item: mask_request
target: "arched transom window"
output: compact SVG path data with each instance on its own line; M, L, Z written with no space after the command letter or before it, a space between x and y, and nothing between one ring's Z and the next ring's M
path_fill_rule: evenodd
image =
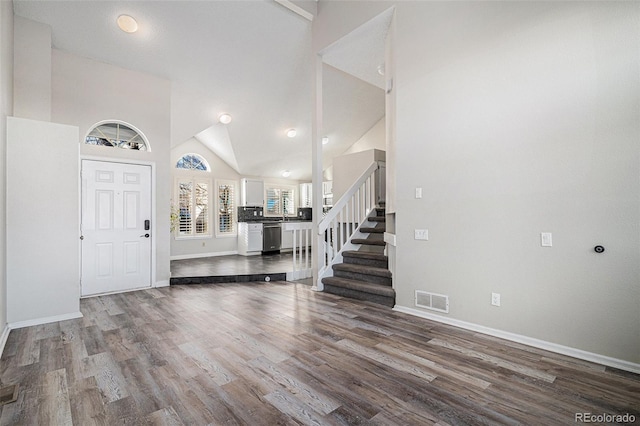
M191 170L210 171L210 168L207 162L204 158L197 154L186 154L179 159L176 165L176 168L181 169Z
M110 121L98 123L87 135L85 139L85 144L112 147L143 151L150 151L148 142L142 133L130 125L122 122Z

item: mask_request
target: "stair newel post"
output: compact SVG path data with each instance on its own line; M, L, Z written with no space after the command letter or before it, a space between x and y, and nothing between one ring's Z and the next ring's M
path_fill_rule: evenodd
M344 220L345 238L344 242L348 241L348 240L350 236L349 224L350 206L352 202L352 197L350 197L349 201L345 207L344 216Z
M306 229L305 232L305 239L306 247L307 247L305 251L305 264L307 268L310 268L311 266L309 255L311 244L311 237L312 239L311 229Z
M361 208L360 201L361 192L359 187L354 195L355 199L355 214L356 218L359 218L360 216L360 206Z
M337 226L335 217L332 223L332 230L331 241L332 253L331 260L333 261L334 257L335 259L335 254L338 249L337 246ZM330 264L332 263L331 261Z
M369 192L370 196L369 201L369 209L370 211L374 208L375 204L375 194L374 185L375 183L374 174L369 177L369 183L368 181L369 187Z
M355 199L355 194L351 199L351 205L350 214L347 219L349 224L349 235L352 235L354 230L353 224L354 222Z
M360 209L360 217L359 224L361 224L366 216L366 209L365 205L366 197L366 186L364 182L361 186L361 190Z
M376 205L376 179L375 177L377 172L377 168L375 173L371 175L370 180L370 188L371 194L370 205L371 209L374 209Z
M337 224L338 228L338 236L337 234L338 241L337 246L338 244L338 248L337 252L341 252L339 251L342 250L344 233L344 230L342 225L343 221L344 207L340 212Z
M368 179L365 182L365 210L366 212L369 208L370 202L370 178L366 178Z

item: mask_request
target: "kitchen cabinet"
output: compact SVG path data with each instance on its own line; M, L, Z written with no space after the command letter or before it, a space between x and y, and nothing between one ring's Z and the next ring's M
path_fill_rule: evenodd
M238 253L245 256L261 254L263 239L263 223L254 223L240 222L238 225Z
M242 178L241 181L241 206L254 207L264 207L264 181L257 179Z

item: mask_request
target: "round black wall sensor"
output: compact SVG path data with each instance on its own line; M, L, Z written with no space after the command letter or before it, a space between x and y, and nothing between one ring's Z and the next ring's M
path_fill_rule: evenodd
M606 249L602 246L599 245L594 247L594 251L597 253L603 253L605 250Z

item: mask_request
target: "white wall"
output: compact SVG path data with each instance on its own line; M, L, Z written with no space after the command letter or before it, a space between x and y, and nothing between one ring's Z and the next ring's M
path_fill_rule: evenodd
M347 155L374 149L382 151L386 150L385 118L383 117L359 139L340 155ZM334 170L333 165L324 169L323 172L323 180L328 181L334 181ZM348 189L348 187L340 189L341 185L339 182L339 190L346 189ZM334 201L337 201L337 199L334 192ZM340 179L344 179L344 175L338 178ZM355 174L356 179L360 174Z
M6 127L7 117L13 115L13 2L3 1L0 5L0 162L3 171L6 165ZM2 330L2 337L0 341L0 350L7 336L4 332L7 322L7 297L6 274L6 174L4 170L0 175L0 252L4 254L0 256L0 330Z
M395 50L397 143L396 160L397 200L396 212L397 262L394 280L398 306L416 310L413 291L420 289L449 295L451 311L444 317L632 363L640 363L639 306L640 294L640 144L640 57L640 11L637 3L399 2L396 6ZM320 3L318 28L331 28L322 17L351 16L337 21L343 30L371 15L373 5ZM554 247L539 247L541 231L553 232ZM414 228L429 228L429 241L413 240ZM502 307L490 306L490 292L502 293ZM422 200L413 198L416 186L424 187ZM601 243L607 252L597 255L592 248ZM330 37L316 37L316 44Z
M170 165L170 105L171 87L169 81L147 74L124 69L53 49L52 54L52 121L79 126L79 142L83 141L86 134L97 122L104 120L120 120L131 124L140 130L150 142L151 152L135 151L88 145L80 143L81 155L118 159L124 162L146 162L154 164L155 178L155 204L156 214L152 226L155 249L155 285L168 285L169 279L170 233L170 203L172 184Z
M375 124L359 139L351 145L348 149L344 151L343 155L374 149L385 151L386 147L385 122L385 119L384 117Z
M44 121L51 121L51 29L48 25L16 16L14 22L14 116Z
M7 312L7 318L12 327L48 322L81 316L79 307L80 289L79 212L79 188L78 131L76 127L10 117L7 122L7 296L9 302Z
M385 161L385 152L380 150L370 149L365 151L348 154L334 158L333 163L333 202L336 203L370 165L377 161Z

